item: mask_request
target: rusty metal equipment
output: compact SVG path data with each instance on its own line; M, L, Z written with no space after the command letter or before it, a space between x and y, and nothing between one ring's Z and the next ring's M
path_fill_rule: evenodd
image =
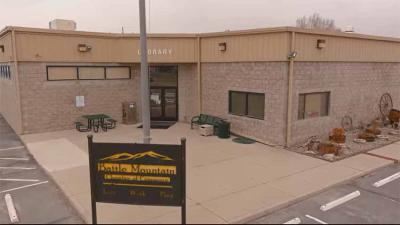
M384 118L388 117L390 112L393 107L393 103L391 95L388 93L386 93L382 95L379 103L379 108L381 113L383 117Z
M375 141L376 136L375 135L371 133L363 132L364 133L360 133L358 136L359 139L363 139L367 141L367 142L371 142Z
M400 117L400 111L395 109L391 109L389 113L388 117L393 128L397 128L399 127Z
M345 131L343 128L334 128L331 133L329 137L329 140L334 142L337 143L344 143L346 142L346 138Z
M348 115L347 115L343 117L341 123L342 128L346 131L354 130L353 129L353 125L352 118Z
M372 134L376 136L376 135L380 135L382 132L379 128L379 124L380 124L378 120L374 120L371 124L371 126L366 129L365 132L368 133Z
M319 152L321 155L330 154L339 155L339 153L340 147L334 144L335 143L328 142L324 142L319 145Z

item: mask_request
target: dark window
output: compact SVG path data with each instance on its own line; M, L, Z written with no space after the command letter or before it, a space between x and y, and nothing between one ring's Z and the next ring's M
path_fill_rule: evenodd
M230 91L229 94L229 113L235 115L251 117L251 118L264 119L265 99L265 94L260 93L242 92L234 91Z
M5 79L11 79L11 75L10 66L6 65L0 65L0 78Z
M51 81L80 80L105 80L126 79L131 79L131 68L128 66L70 66L65 65L57 66L53 65L51 66L47 66L47 80Z
M300 94L299 97L299 102L298 119L304 119L318 117L328 116L329 112L330 98L330 92L322 92L318 93L312 93Z

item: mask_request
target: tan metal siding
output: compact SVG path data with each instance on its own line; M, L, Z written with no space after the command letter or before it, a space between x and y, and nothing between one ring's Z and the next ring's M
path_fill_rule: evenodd
M296 37L295 44L298 55L295 61L331 61L364 62L400 62L400 42L395 42L376 40L372 40L356 38L342 37L296 33ZM322 49L317 49L317 40L319 39L326 40L326 47Z
M0 50L0 62L8 62L13 61L12 46L12 44L11 33L9 33L0 38L0 45L4 45L4 52L1 52Z
M43 34L17 33L17 43L18 61L24 61L69 62L127 62L125 63L139 62L140 58L138 52L139 38L133 37L126 37L122 38L116 37L96 37L59 35L53 34ZM148 45L149 49L172 49L171 54L155 55L149 55L149 62L196 62L196 38L150 38ZM78 44L85 44L92 47L91 51L87 52L78 52Z
M289 45L289 32L283 32L281 33L258 34L234 36L210 37L205 37L201 38L201 56L202 62L240 62L263 61L286 61ZM223 42L226 42L227 48L225 52L219 51L219 43Z

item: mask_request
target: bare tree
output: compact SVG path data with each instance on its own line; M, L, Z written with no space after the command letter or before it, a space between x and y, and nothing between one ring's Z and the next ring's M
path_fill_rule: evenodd
M311 16L307 16L309 17L304 16L296 20L296 26L302 28L312 29L327 30L336 31L340 31L340 29L335 26L335 21L332 19L325 18L321 17L318 13L315 13Z

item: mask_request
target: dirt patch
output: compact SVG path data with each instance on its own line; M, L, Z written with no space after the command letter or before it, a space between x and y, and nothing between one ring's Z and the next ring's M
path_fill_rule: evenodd
M306 155L317 158L332 162L344 159L355 155L375 149L400 141L400 130L389 127L380 127L379 129L383 132L381 133L385 138L381 139L377 138L372 142L358 143L354 141L362 131L361 129L357 129L350 131L346 131L346 140L344 144L338 144L340 147L338 155L330 154L320 154L317 148L309 148L306 144L313 140L319 141L321 143L329 141L327 137L325 138L317 137L310 139L299 145L295 146L289 148L289 150ZM396 134L389 134L391 133L398 133Z

